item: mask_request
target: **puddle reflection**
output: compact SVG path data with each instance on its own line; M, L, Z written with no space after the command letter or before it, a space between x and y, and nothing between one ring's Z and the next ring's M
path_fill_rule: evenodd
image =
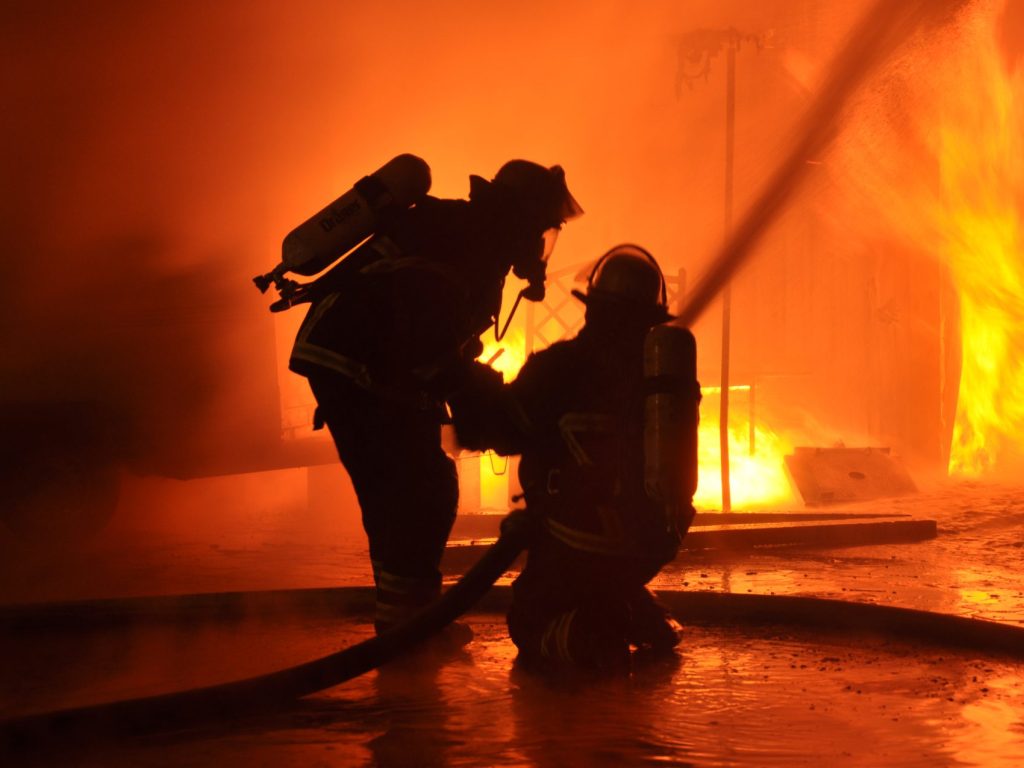
M464 650L433 655L419 654L298 703L287 712L118 746L78 761L86 766L263 765L400 766L610 766L654 764L682 766L901 765L1018 766L1024 751L1024 666L856 636L825 636L770 629L687 628L679 654L669 662L637 666L633 678L571 684L551 682L519 669L500 617L477 616L470 621L476 637ZM367 627L331 623L303 627L298 623L275 634L264 625L263 652L266 658L313 651L296 645L316 631L319 646L337 646L341 634L358 637ZM78 671L72 657L40 683L58 694L68 684L82 697L94 664L85 656ZM190 651L209 654L209 675L224 646L210 642ZM256 629L253 625L232 627L231 635Z

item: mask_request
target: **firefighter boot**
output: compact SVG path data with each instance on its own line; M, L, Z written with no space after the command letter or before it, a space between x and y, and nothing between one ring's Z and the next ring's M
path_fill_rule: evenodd
M628 673L630 666L630 652L626 632L628 628L628 615L625 605L611 601L601 607L585 604L553 617L541 640L541 655L548 667L560 672L580 672L602 676Z
M629 600L630 616L629 641L641 651L656 653L668 653L681 641L682 627L658 601L652 592L647 587L642 587L631 595Z

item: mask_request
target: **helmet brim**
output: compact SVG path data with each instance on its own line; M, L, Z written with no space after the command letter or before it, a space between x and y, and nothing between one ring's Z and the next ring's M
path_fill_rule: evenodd
M571 289L571 294L588 307L595 304L602 304L606 306L613 306L639 314L645 314L652 319L654 325L673 320L677 317L661 305L645 306L624 300L619 297L602 294L592 289L590 293L586 294L577 289Z

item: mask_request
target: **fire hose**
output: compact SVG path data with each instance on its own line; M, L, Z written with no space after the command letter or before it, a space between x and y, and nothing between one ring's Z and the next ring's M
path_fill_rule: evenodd
M532 529L532 517L524 511L514 511L503 521L501 537L458 582L447 589L437 601L395 628L340 651L300 665L248 679L172 693L54 711L0 721L0 753L25 751L41 745L78 743L135 736L155 731L189 727L203 722L270 711L297 698L343 683L382 665L434 635L478 602L525 548Z

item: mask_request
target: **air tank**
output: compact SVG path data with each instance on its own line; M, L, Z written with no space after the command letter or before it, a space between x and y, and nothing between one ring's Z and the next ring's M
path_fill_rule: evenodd
M644 354L645 403L644 426L645 491L649 498L664 506L667 526L678 528L681 535L689 527L693 516L692 499L697 487L697 430L699 418L700 387L696 377L696 342L689 329L664 323L651 329L645 339Z
M363 178L342 195L290 232L283 240L281 270L308 276L317 274L375 232L380 220L391 211L407 209L425 197L431 186L430 168L424 160L411 154L400 154L370 175Z

